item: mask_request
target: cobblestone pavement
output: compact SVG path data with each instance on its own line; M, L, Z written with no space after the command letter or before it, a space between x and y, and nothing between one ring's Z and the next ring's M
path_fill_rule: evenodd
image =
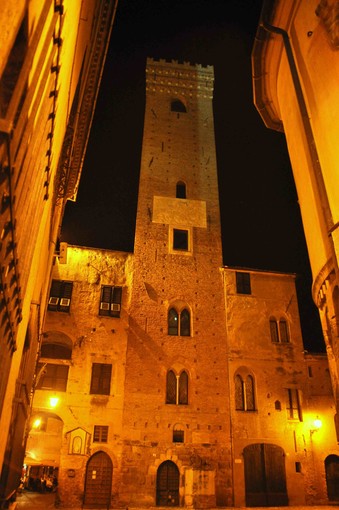
M23 491L22 493L17 495L16 506L15 510L47 510L56 508L55 504L56 494L54 493L47 493L43 494L35 492ZM282 510L282 508L290 510L334 510L339 507L339 505L324 506L322 505L314 505L316 506L272 507L261 507L251 508L251 510ZM76 508L70 509L60 505L59 509L66 510L81 510L81 508L75 509ZM157 507L154 507L149 510L161 510ZM228 507L223 509L224 510L235 510ZM132 510L146 510L140 508ZM210 509L213 510L220 510L222 509ZM245 506L241 508L244 510ZM241 510L239 507L237 510ZM160 509L165 510L167 509Z

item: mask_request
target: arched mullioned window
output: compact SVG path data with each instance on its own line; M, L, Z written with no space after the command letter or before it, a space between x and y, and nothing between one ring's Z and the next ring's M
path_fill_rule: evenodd
M173 307L168 310L168 334L176 336L190 336L191 326L191 322L190 313L188 309L184 308L179 312Z
M176 198L185 199L186 197L186 185L184 182L180 181L178 181L176 185Z
M281 318L278 321L275 317L271 317L269 321L271 338L271 341L275 343L287 343L290 341L289 334L289 330L287 321L285 318Z
M178 330L179 318L178 313L175 308L170 308L168 312L168 334L177 336L178 334Z
M234 379L235 387L235 406L236 410L243 411L256 411L255 400L255 385L253 376L249 374L245 375L241 374L237 374Z
M187 111L186 107L183 102L178 99L175 99L171 100L171 111L173 112L182 113L186 113Z
M179 375L172 370L167 371L166 386L166 404L184 405L188 405L188 375L185 370L181 371Z
M190 336L190 315L189 311L185 308L180 313L180 336Z

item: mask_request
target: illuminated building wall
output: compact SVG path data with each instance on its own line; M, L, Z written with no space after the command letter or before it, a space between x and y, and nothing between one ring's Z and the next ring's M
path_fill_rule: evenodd
M150 60L147 64L147 95L134 254L66 245L54 266L37 375L37 382L27 447L26 464L59 469L59 495L63 506L141 507L168 506L212 507L323 504L334 500L337 494L329 490L326 475L339 463L339 452L334 433L334 407L326 355L305 354L302 341L294 275L222 266L219 206L212 109L213 68ZM57 406L52 410L50 397L58 398Z
M175 462L181 478L185 474L185 490L172 497L181 504L199 506L228 506L232 500L228 378L226 361L227 354L222 277L218 269L222 264L221 236L212 101L214 81L213 68L148 59L146 71L146 101L134 253L134 276L130 314L130 328L127 355L124 413L124 429L126 433L125 465L128 475L121 489L127 504L154 504L154 473L174 466L163 461ZM135 471L142 477L142 492L132 485ZM168 495L158 489L157 504L164 504ZM175 443L176 430L183 437L182 442ZM223 459L217 468L217 458Z
M50 278L50 274L64 206L67 199L75 199L105 55L114 14L115 2L89 0L82 2L47 0L41 2L4 0L1 5L0 24L0 198L0 410L0 498L2 502L18 487L24 453L25 422L30 410L31 389Z
M229 368L231 404L232 441L234 460L234 483L235 505L242 506L244 501L251 506L264 504L255 493L246 494L243 476L255 481L260 468L257 458L260 454L279 463L279 456L283 451L286 473L286 493L276 504L302 505L328 502L325 469L326 458L339 452L335 441L334 406L326 354L310 355L304 351L301 333L294 275L254 270L224 268ZM318 417L322 418L322 427L317 431L313 421ZM238 288L245 275L248 279L249 285L244 289Z
M300 205L305 234L313 276L313 298L319 309L328 356L334 394L338 408L339 396L339 355L338 326L339 322L338 261L339 242L338 233L339 218L338 163L338 153L337 148L339 103L338 98L339 48L338 27L338 4L333 0L327 2L315 0L298 2L290 0L286 1L265 2L252 55L254 93L255 103L267 126L285 133Z

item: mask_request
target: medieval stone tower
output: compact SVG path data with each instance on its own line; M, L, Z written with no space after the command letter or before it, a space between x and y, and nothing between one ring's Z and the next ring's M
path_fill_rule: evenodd
M225 333L225 306L221 272L222 256L217 175L212 105L213 83L213 68L148 59L146 73L147 88L143 143L135 240L133 285L130 310L130 328L127 349L123 430L125 449L123 456L122 483L120 487L120 499L132 504L153 505L155 496L158 505L226 506L231 504L231 474L229 396L227 366L227 341ZM185 486L178 482L184 479Z

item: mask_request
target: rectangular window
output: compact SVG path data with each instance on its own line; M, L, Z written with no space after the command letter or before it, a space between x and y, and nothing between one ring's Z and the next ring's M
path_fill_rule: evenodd
M68 375L69 366L65 365L51 364L47 364L44 369L42 364L39 364L38 369L38 374L40 374L40 377L37 383L37 388L40 389L62 391L66 391Z
M177 229L173 229L173 250L175 250L188 251L189 247L188 240L188 230Z
M286 406L288 415L288 419L302 421L302 414L300 398L300 394L298 389L290 389L290 388L286 390L287 394L287 404Z
M109 395L110 393L111 374L112 370L112 365L110 364L92 363L92 376L91 381L90 394L94 394Z
M110 286L102 286L101 290L101 294L99 311L99 315L104 316L109 316L118 318L120 317L122 294L122 287Z
M97 442L106 443L108 442L108 426L95 425L94 428L93 438L93 442Z
M48 310L52 311L56 311L69 312L71 301L73 282L68 281L56 280L52 280L51 288L50 293L48 305Z
M237 293L244 294L251 294L251 288L250 275L249 273L241 272L236 272L236 287Z
M183 443L184 441L184 431L182 430L173 430L173 442L178 443Z

